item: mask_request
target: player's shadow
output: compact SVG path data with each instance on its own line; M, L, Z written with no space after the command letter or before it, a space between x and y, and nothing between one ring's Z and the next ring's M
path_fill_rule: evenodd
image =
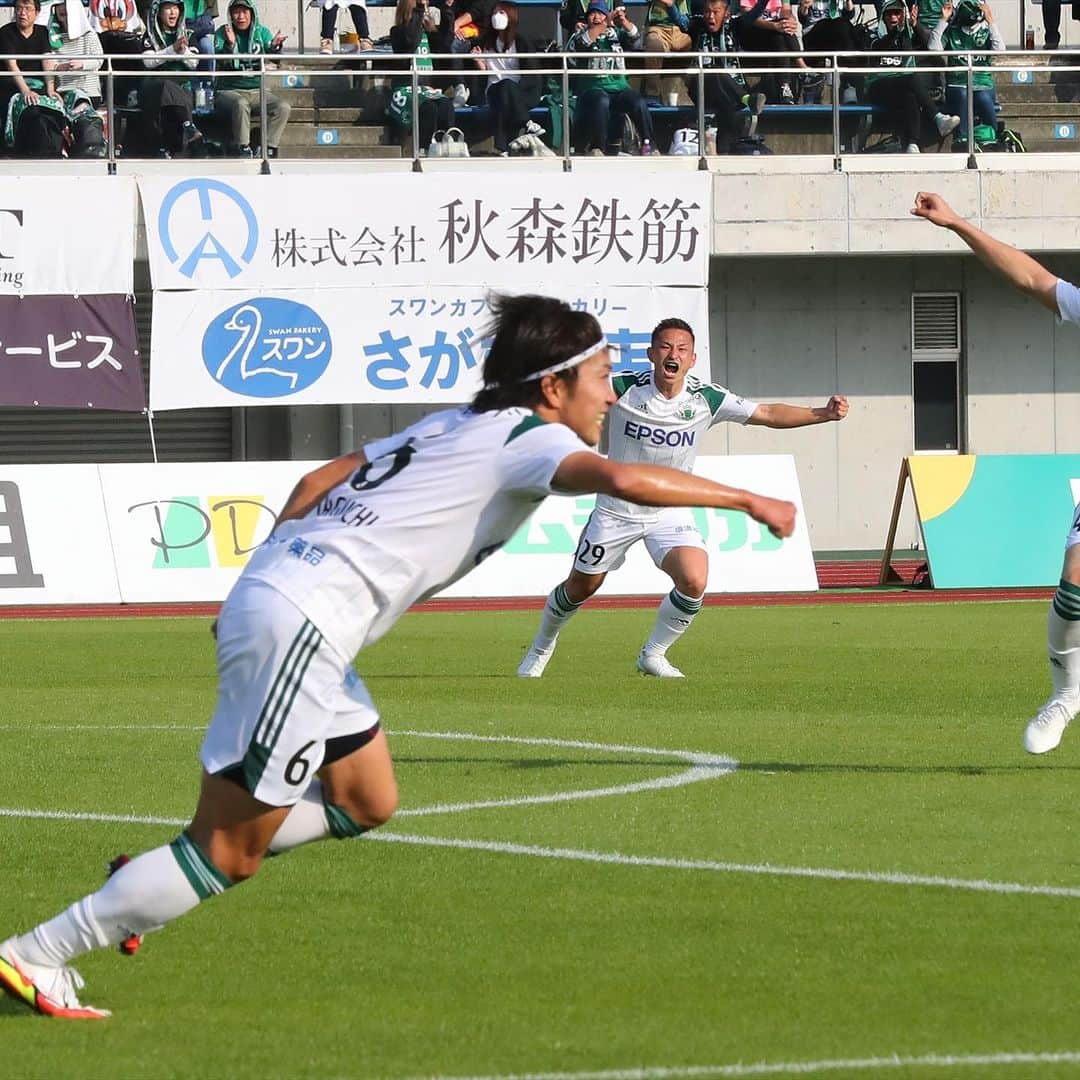
M426 757L395 754L394 759L396 765L437 765L450 764L473 765L498 765L518 769L550 769L581 765L605 767L615 766L639 768L657 768L667 771L688 767L690 763L677 760L624 758L609 756L597 760L579 756L560 758L523 758L519 759L487 757L445 756Z
M1030 762L1011 765L944 764L936 765L894 765L847 763L750 762L739 761L738 772L784 773L798 774L936 775L977 776L1018 773L1049 768L1076 771L1080 766L1074 765L1049 765L1045 762Z

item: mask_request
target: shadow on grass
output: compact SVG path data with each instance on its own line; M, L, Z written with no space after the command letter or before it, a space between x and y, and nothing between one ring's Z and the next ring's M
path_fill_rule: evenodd
M806 774L867 774L980 776L1023 773L1051 768L1057 771L1077 771L1080 767L1076 765L1049 765L1043 761L1012 765L945 764L939 765L895 765L848 763L749 762L739 760L737 771L744 772Z

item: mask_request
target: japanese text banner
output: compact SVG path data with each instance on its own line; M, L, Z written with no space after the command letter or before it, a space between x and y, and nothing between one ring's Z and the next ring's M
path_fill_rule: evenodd
M443 175L335 176L330 199L313 187L310 176L140 178L153 288L157 289L259 289L352 287L393 284L496 285L525 291L553 284L649 284L706 286L710 237L711 181L709 173L637 174L634 169L613 188L594 178L572 174L531 175L526 189L495 176L470 177L465 195Z
M146 403L139 357L132 297L120 294L109 295L0 297L0 405L141 411Z
M121 177L34 177L0 178L0 296L112 293L127 294L133 292L135 180Z
M491 315L486 290L480 287L381 288L291 291L268 296L231 292L155 292L152 346L151 407L156 410L212 406L359 403L465 403L479 390ZM578 309L595 314L614 349L611 362L618 368L646 368L651 328L664 317L680 317L699 330L696 375L709 382L707 290L699 288L561 288L547 290Z

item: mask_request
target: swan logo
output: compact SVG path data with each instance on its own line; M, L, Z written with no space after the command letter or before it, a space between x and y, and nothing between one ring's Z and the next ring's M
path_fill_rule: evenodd
M210 323L203 336L202 349L203 362L212 378L225 389L244 396L264 399L289 397L309 387L323 375L332 359L331 333L322 318L309 306L295 301L271 297L260 297L244 301L225 310Z

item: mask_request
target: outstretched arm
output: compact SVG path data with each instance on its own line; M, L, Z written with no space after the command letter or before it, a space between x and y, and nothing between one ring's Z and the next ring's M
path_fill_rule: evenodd
M324 495L346 479L350 474L368 462L364 451L360 450L339 457L303 476L295 486L277 519L277 523L305 517Z
M1057 277L1026 253L992 237L958 215L939 194L920 191L910 212L954 233L964 241L983 264L1003 277L1016 288L1033 297L1055 314L1060 315L1056 297Z
M777 537L789 537L794 529L796 511L792 503L725 486L692 474L657 466L616 462L592 453L572 453L561 462L553 477L553 488L571 494L606 494L643 505L656 506L697 506L739 510L763 524Z
M834 394L824 406L815 408L778 403L758 405L747 421L747 425L762 426L777 429L786 429L842 420L848 413L849 405L846 397Z

